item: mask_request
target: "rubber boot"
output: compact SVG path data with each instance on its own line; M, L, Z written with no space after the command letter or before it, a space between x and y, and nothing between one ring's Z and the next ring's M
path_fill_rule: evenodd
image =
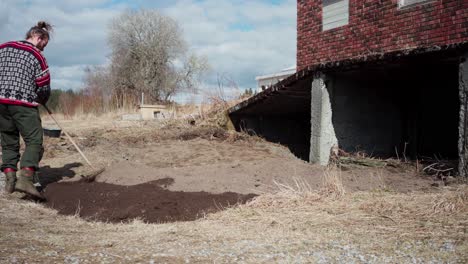
M34 182L34 177L35 173L34 170L24 168L19 172L15 188L17 191L25 193L34 196L34 197L39 199L44 200L44 198L38 191L34 185L33 180Z
M6 169L5 168L4 173L6 177L5 186L5 192L8 194L10 194L14 192L17 179L16 175L16 171L12 169Z

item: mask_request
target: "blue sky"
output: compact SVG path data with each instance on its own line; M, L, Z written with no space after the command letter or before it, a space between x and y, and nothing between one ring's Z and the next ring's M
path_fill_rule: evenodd
M45 20L55 25L55 31L45 51L51 70L53 89L78 89L82 86L83 70L86 66L99 65L106 65L110 51L107 45L107 27L112 18L118 15L127 8L142 9L156 9L160 12L175 19L183 29L184 38L194 53L207 57L212 69L204 78L199 87L208 95L217 90L217 76L226 76L237 84L237 88L226 92L234 94L250 87L256 88L255 76L267 74L295 65L296 41L296 0L160 0L156 1L144 0L61 0L0 0L0 42L19 39L23 39L26 31L39 20Z

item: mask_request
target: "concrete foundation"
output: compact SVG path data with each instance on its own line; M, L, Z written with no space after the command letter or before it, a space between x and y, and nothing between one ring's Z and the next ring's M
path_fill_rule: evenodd
M333 146L338 145L338 143L332 121L332 107L330 97L331 97L332 83L326 79L325 75L321 73L316 73L312 82L311 89L311 118L310 159L309 157L310 162L318 163L322 165L328 164L330 156L330 151Z
M459 97L460 101L459 122L459 134L458 149L459 159L458 170L460 175L466 177L468 176L468 134L467 128L468 124L468 112L467 114L468 106L468 53L460 58L459 71Z

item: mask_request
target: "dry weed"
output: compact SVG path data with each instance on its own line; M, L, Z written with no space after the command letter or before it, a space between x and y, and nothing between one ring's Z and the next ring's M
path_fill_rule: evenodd
M246 141L251 141L249 140L258 141L262 139L258 137L254 137L247 135L249 134L233 131L227 131L227 136L226 141L229 142Z
M297 207L302 206L309 205L321 200L322 196L315 190L314 190L306 180L297 178L293 179L294 184L290 185L276 181L274 181L276 191L270 193L266 193L260 196L255 198L250 202L246 206L254 208L266 208L270 207L279 208Z
M239 100L235 100L227 101L222 98L218 96L212 96L208 98L209 103L204 105L200 105L199 107L195 107L194 112L186 114L183 119L185 123L189 123L193 125L216 126L228 130L235 130L228 115L228 109L233 106L239 102Z
M458 187L456 191L447 193L440 194L433 198L432 205L433 203L432 209L434 214L442 214L458 212L468 212L468 190L467 185L463 185Z
M276 191L270 193L266 193L256 198L247 205L248 206L258 208L264 208L271 207L280 208L308 206L316 203L325 199L338 200L342 199L346 193L339 170L335 168L328 168L324 173L322 177L322 187L318 190L311 186L306 179L298 178L293 178L293 184L289 184L281 182L274 181Z
M346 193L343 183L341 175L341 171L335 166L329 166L324 172L322 178L322 188L321 193L326 195L327 196L335 198L343 198Z
M225 130L221 128L212 126L196 126L194 127L189 127L179 133L174 134L175 138L175 139L184 140L191 140L197 138L201 138L210 140L217 139L225 140L228 136Z
M396 222L412 226L417 225L423 220L432 219L436 221L454 222L458 220L450 216L466 214L468 211L468 186L464 185L455 190L444 189L441 193L429 193L425 194L419 193L415 193L392 195L388 193L379 193L365 194L364 202L359 205L359 209L369 214L386 217L390 218Z
M406 207L404 203L389 201L384 194L384 196L379 196L375 195L371 197L365 197L370 199L364 199L366 200L370 200L359 205L359 209L369 214L374 215L388 217L392 216L396 214L401 214L410 210L410 207Z

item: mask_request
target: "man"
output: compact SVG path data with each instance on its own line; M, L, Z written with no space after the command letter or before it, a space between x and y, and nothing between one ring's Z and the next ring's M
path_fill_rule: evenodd
M16 190L33 196L40 199L44 198L37 190L33 184L33 178L43 154L43 133L38 105L47 103L50 93L50 76L48 66L42 52L49 42L49 33L52 28L50 24L40 21L27 32L25 41L12 41L0 45L0 126L2 154L2 164L0 168L6 176L5 192L11 193ZM25 149L22 157L20 153L20 134L25 143ZM18 167L20 161L20 170L17 175Z

